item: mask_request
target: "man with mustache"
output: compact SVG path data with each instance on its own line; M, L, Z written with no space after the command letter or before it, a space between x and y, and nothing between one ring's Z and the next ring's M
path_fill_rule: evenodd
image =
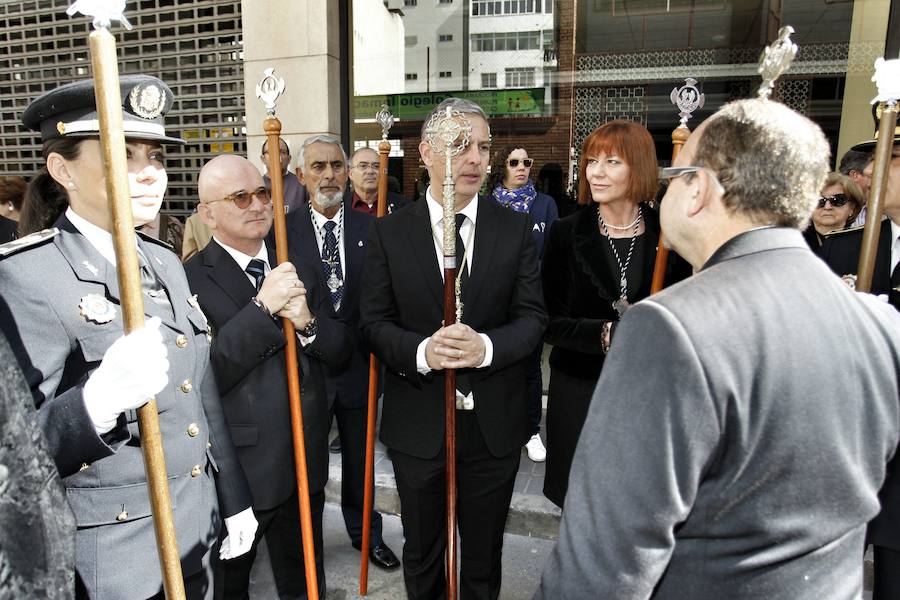
M291 253L319 263L326 285L325 290L338 317L347 324L353 335L353 351L348 359L325 369L330 418L336 418L341 442L342 466L341 504L346 527L354 548L361 549L362 531L369 351L362 342L358 332L359 286L369 227L374 217L351 210L344 194L348 176L347 159L338 139L328 135L315 135L306 139L300 147L298 158L298 173L302 184L306 186L309 200L305 207L287 215L288 245ZM379 567L389 570L399 567L399 560L383 541L381 516L373 509L369 551L370 560Z
M496 599L500 594L503 533L523 444L530 438L529 408L525 392L526 360L538 343L547 323L530 216L502 208L489 197L477 195L486 176L491 140L486 114L476 103L450 97L435 108L432 116L450 108L465 116L457 124L471 127L468 147L452 159L457 225L457 259L463 311L462 323L443 324L442 184L445 177L445 159L423 140L418 147L431 180L426 199L376 221L372 227L364 272L360 308L360 325L365 338L385 367L381 439L389 448L401 500L404 534L403 565L407 593L410 599L442 598L445 594L446 488L444 369L456 369L457 514L461 544L461 599Z
M350 197L350 206L354 210L375 216L377 212L377 199L379 164L379 155L375 150L369 147L363 147L356 150L350 157L349 170L349 176L352 186L344 195ZM387 213L391 213L407 204L407 200L400 194L388 190L387 195Z

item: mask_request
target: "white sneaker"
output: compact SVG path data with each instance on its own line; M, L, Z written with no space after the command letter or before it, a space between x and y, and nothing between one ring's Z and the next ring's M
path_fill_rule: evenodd
M530 460L534 462L543 462L546 458L546 450L539 434L534 434L526 444L527 453Z

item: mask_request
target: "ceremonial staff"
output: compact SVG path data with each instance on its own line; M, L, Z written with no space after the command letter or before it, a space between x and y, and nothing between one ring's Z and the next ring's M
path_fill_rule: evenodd
M457 265L456 248L455 201L455 186L452 176L452 159L464 152L469 143L472 129L464 114L448 106L444 112L433 115L426 126L424 140L436 155L443 155L445 162L445 177L443 183L443 238L442 242L444 279L444 327L462 321L463 305L461 298L461 281L456 272L465 268L465 264ZM447 600L455 600L457 596L456 542L456 447L455 430L456 402L456 369L445 369L445 417L447 541L446 552Z
M318 588L306 456L297 353L297 342L294 325L289 318L283 316L282 321L286 345L286 366L294 450L294 456L300 512L303 552L308 599L318 600ZM267 136L267 145L269 152L268 171L271 181L274 217L274 231L277 263L281 264L288 261L288 252L284 201L283 176L280 160L280 142L281 122L275 115L276 101L285 90L285 81L274 76L274 68L264 69L264 77L256 87L257 97L264 101L267 115L262 128Z
M144 324L144 311L128 175L128 169L115 41L109 29L113 19L132 29L122 13L124 2L96 2L87 4L82 1L73 3L66 12L71 15L77 12L93 18L94 30L89 37L102 157L106 179L106 189L112 221L112 236L125 333L140 329ZM156 399L151 399L137 411L142 450L165 595L169 600L181 600L186 597L168 484Z
M679 109L680 123L673 131L671 137L673 146L672 157L673 163L690 134L690 130L687 126L687 122L691 117L694 111L704 106L705 96L696 86L697 81L689 77L685 81L685 86L673 88L670 97L671 102ZM665 274L670 249L666 245L664 232L660 231L651 286L651 295L663 289Z
M880 233L889 164L891 160L894 135L898 114L898 99L900 99L900 59L886 60L880 57L874 64L876 71L872 78L876 84L879 94L872 103L878 102L880 114L874 158L871 190L867 206L867 213L857 273L855 289L862 292L870 292Z
M370 354L368 395L367 404L367 425L362 532L359 594L365 596L367 592L368 570L368 550L370 542L371 516L373 508L374 464L375 431L377 411L377 396L380 364L374 354ZM388 133L394 122L394 118L387 105L383 104L381 109L376 115L376 119L382 128L382 140L378 145L379 161L379 168L377 192L376 217L380 218L386 214L387 202L387 185L388 157L390 150L390 144L387 139Z

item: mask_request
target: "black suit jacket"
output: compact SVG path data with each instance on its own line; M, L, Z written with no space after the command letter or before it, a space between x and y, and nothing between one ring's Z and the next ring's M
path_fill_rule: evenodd
M284 335L280 325L249 300L256 291L244 272L222 246L214 241L184 264L188 280L210 322L214 335L211 351L211 360L219 387L227 422L252 491L255 509L271 508L286 500L296 488L293 457L293 446L286 371ZM292 259L300 278L306 286L309 304L318 324L318 333L313 343L303 348L298 339L298 361L301 373L301 396L310 491L315 493L323 489L327 479L327 436L329 424L322 364L344 361L350 349L350 336L346 326L334 317L330 302L325 294L320 272L314 264L298 259ZM271 249L269 255L270 265L278 264Z
M857 274L864 229L863 226L833 232L828 234L819 254L834 272L840 276ZM892 238L891 222L888 218L882 221L876 258L873 273L871 294L887 294L892 304L900 311L900 294L892 293L891 282L891 270L890 266Z
M329 401L336 401L346 408L358 408L367 404L369 350L362 340L359 331L359 301L363 262L365 258L369 228L375 217L351 209L349 199L344 198L344 231L343 235L344 257L344 293L337 315L348 327L352 334L353 351L344 362L327 365L325 370ZM287 215L288 245L291 254L301 257L316 265L321 274L321 257L309 210L305 205L304 209Z
M421 376L416 369L416 349L421 342L441 327L443 316L443 281L435 252L427 204L425 200L376 221L372 227L364 271L360 308L360 325L364 336L386 368L381 438L391 449L422 458L434 458L444 446L444 377L440 371ZM490 453L499 458L519 448L529 436L529 422L524 373L526 359L540 341L547 319L541 291L537 257L529 216L505 210L488 199L479 197L473 255L473 268L465 290L463 322L492 339L494 359L488 368L470 370L476 417Z

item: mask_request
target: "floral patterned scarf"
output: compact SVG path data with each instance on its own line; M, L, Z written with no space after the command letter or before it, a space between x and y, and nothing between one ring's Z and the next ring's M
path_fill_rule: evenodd
M529 180L527 183L520 188L513 190L506 189L502 185L498 185L493 191L492 196L501 206L509 208L517 212L528 213L532 204L535 199L537 194L533 182Z

